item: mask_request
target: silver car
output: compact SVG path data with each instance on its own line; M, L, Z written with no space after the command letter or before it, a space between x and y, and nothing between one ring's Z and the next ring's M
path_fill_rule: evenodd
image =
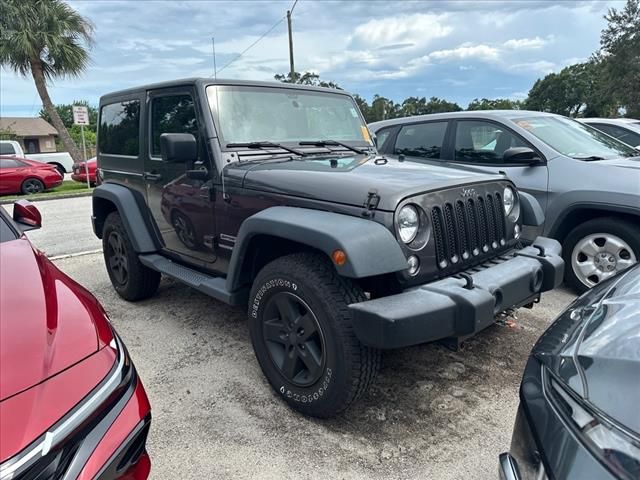
M562 116L538 112L505 110L460 112L417 116L376 122L369 125L381 153L410 161L435 163L453 168L505 174L521 189L535 196L545 211L546 219L541 231L524 233L541 234L558 239L562 244L566 264L565 281L577 291L582 292L640 260L640 152L592 127Z

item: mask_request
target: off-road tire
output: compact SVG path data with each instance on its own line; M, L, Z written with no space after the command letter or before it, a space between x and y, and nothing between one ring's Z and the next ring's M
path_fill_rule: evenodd
M250 335L258 362L272 387L292 408L306 415L322 418L332 417L343 411L366 392L379 370L381 358L381 351L362 345L354 334L351 313L347 305L367 299L361 288L348 279L339 276L327 258L318 254L298 253L276 259L264 267L256 277L251 291L248 309ZM319 379L310 385L301 387L289 381L272 358L263 334L265 310L269 305L269 300L282 293L299 297L310 308L321 330L324 340L324 362Z
M134 249L118 212L111 212L107 217L104 224L102 237L103 247L103 253L108 274L116 292L124 299L130 301L142 300L153 296L157 290L161 277L160 273L145 266L141 263ZM109 243L116 237L121 241L121 256L126 259L127 272L126 279L122 282L118 277L118 272L111 266L110 261L113 251L113 246Z
M579 241L591 234L602 233L609 233L618 237L628 244L632 249L636 259L640 259L640 227L627 221L618 218L608 217L603 217L590 220L581 224L576 227L568 234L563 243L563 255L565 263L565 283L578 293L582 293L589 289L578 277L575 272L572 263L572 257L574 249Z

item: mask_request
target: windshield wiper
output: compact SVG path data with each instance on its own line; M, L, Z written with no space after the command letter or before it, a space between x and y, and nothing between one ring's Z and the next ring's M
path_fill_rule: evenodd
M267 141L258 141L254 142L248 142L230 143L225 146L228 148L233 148L244 147L254 149L279 148L289 152L300 156L304 156L308 155L308 154L299 150L285 146L281 144Z
M590 161L605 160L605 158L600 156L592 155L594 156L579 156L571 157L578 160Z
M360 149L349 145L345 143L334 140L317 140L315 141L300 141L298 145L305 146L316 146L320 147L331 146L340 146L347 149L357 153L362 154L366 153L366 151Z

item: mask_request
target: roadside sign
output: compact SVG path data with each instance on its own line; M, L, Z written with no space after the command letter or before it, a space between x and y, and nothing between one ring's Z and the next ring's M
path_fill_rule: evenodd
M85 106L73 106L73 123L79 125L90 125L89 119L88 108Z

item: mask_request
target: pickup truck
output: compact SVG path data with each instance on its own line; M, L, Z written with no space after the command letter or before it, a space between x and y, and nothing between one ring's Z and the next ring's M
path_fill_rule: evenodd
M44 163L55 166L61 174L70 173L73 171L73 160L71 156L68 152L59 152L32 154L33 153L26 154L19 142L12 140L0 140L0 155L10 155Z

